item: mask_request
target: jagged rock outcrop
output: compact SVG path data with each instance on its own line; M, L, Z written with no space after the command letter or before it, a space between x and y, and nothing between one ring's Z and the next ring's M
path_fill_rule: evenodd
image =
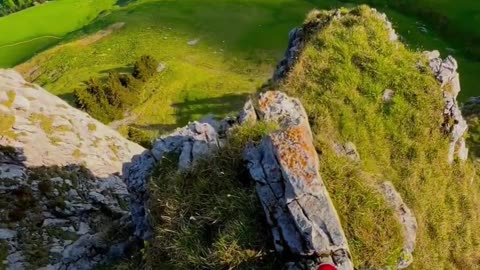
M402 198L395 188L391 182L384 182L381 186L381 191L389 205L393 208L402 225L405 243L400 257L397 265L397 269L404 269L408 267L413 261L413 252L415 247L417 232L418 225L415 217L412 211L404 202Z
M123 163L129 160L134 155L141 153L144 149L140 146L123 138L118 133L92 118L88 114L74 108L64 101L41 88L25 81L19 74L12 70L0 70L0 145L7 145L18 148L22 148L27 159L24 163L28 166L61 166L75 164L83 164L97 176L106 176L120 171Z
M441 84L445 103L444 113L443 111L444 122L442 126L444 133L450 136L450 147L448 157L448 162L453 162L456 155L461 160L466 160L468 157L468 151L464 136L467 131L468 127L467 123L462 114L456 98L461 90L459 75L457 71L458 65L455 59L451 55L442 60L438 51L433 51L431 52L424 52L428 60L429 66L435 77Z
M7 269L47 269L52 270L75 269L90 269L113 258L122 256L127 246L135 240L131 236L131 223L128 204L128 192L124 183L118 174L123 163L134 155L145 151L142 147L123 138L115 131L93 119L85 113L71 107L67 103L36 85L30 84L13 70L0 70L0 206L0 244L8 249L7 257L0 260L5 261Z
M103 263L122 255L124 250L133 240L129 236L131 224L128 212L128 193L125 185L119 176L113 175L103 178L95 177L88 169L76 165L27 168L24 163L25 158L21 149L0 146L0 202L2 206L0 210L0 241L4 241L8 246L8 255L5 259L7 269L35 269L43 267L50 270L77 269L91 269L98 264ZM120 238L111 236L113 229L117 235L125 234Z
M336 10L328 12L324 11L314 10L308 14L307 19L303 26L292 29L289 33L288 45L283 57L277 66L272 78L273 82L278 81L284 78L297 62L299 56L308 40L309 34L319 31L323 27L328 24L333 20L340 18L342 14L341 10ZM381 20L385 22L385 26L389 33L389 37L390 41L398 41L398 36L392 26L392 24L384 13L379 12L375 9L371 9Z
M319 174L319 163L317 154L313 145L312 136L305 111L299 101L289 97L284 93L273 91L260 94L257 113L262 121L274 121L280 125L280 130L271 134L264 138L258 147L251 145L245 150L244 157L248 163L247 167L256 183L257 193L272 231L275 247L278 252L300 257L313 257L319 260L333 262L341 269L353 269L348 244L335 209ZM302 264L295 263L288 266L294 269Z
M179 156L178 170L186 170L196 163L196 161L207 156L210 152L220 147L227 130L232 123L228 121L217 122L211 119L201 122L194 122L183 128L178 129L169 135L163 136L156 140L151 151L145 151L143 154L135 156L130 163L126 163L123 169L124 178L131 196L131 212L135 227L135 235L144 239L148 239L151 235L151 228L148 221L148 215L146 205L148 201L148 180L154 168L167 155L174 154Z

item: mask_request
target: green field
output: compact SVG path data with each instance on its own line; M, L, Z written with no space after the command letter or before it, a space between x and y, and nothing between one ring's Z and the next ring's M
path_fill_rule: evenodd
M18 69L28 75L28 71L39 68L40 76L34 76L35 81L53 93L73 102L72 92L90 77L106 76L110 71L125 71L130 69L134 61L143 54L149 54L166 65L166 69L143 87L144 102L131 112L138 117L133 126L157 132L164 132L210 113L220 117L237 110L247 95L253 92L270 77L286 46L288 31L302 22L307 12L314 8L324 9L348 5L335 0L322 1L312 0L256 0L244 1L222 0L186 0L180 1L150 0L139 0L112 10L80 30L65 36L63 43L84 38L115 23L124 22L126 26L101 40L85 47L76 43L50 50L37 56ZM382 8L391 18L396 28L412 47L420 49L439 49L445 57L449 52L446 48L453 48L453 55L459 60L463 88L462 99L475 94L476 75L480 73L480 63L468 59L458 47L446 42L432 31L423 34L419 29L417 19L387 8ZM21 44L22 50L7 49L11 52L8 58L12 63L29 56L13 54L24 51L23 47L38 48L49 45L41 40L26 44ZM102 10L88 1L84 1L81 6L95 14ZM40 6L13 15L37 14ZM61 0L57 4L66 8L71 1ZM191 40L198 40L197 45L188 45ZM103 8L107 8L113 4L108 0ZM3 19L14 20L9 16Z
M74 0L56 0L34 7L0 18L0 67L10 67L33 56L37 52L42 50L59 42L65 34L78 29L95 19L99 13L112 7L116 0L84 0L80 1Z

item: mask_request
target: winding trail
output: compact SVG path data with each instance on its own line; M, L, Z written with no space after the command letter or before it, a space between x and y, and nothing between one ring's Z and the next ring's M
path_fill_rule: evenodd
M4 45L0 46L0 49L8 47L12 47L23 44L31 42L37 40L46 38L59 39L59 40L63 38L55 36L47 35L47 36L43 36L34 38L29 40L19 42L11 44Z

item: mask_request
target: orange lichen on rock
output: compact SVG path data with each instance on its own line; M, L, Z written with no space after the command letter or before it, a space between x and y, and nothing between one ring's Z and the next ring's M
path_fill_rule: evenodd
M262 112L266 111L271 105L273 103L277 102L278 100L276 96L277 94L277 92L272 90L273 91L268 91L264 93L261 97L258 102L259 108Z
M278 159L284 169L288 169L291 174L300 179L302 179L308 184L312 183L315 179L319 179L318 172L318 158L307 126L303 125L295 126L271 135L272 141L276 149Z

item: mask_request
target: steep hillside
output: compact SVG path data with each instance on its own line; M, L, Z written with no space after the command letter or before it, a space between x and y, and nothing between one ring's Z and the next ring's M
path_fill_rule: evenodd
M471 162L464 163L457 159L452 164L448 164L449 141L454 140L440 131L449 125L450 112L442 116L444 106L457 106L449 98L460 90L456 82L446 80L446 74L454 74L456 63L448 68L448 72L437 77L445 89L444 93L428 68L422 67L427 60L424 55L411 52L398 42L389 40L390 34L382 22L368 9L363 7L354 10L323 27L328 17L326 13L312 13L305 23L320 27L320 31L310 28L304 28L307 42L287 77L276 87L291 95L298 96L306 108L314 134L316 147L321 152L320 171L324 177L345 228L355 261L360 266L380 266L396 251L395 236L385 216L389 214L379 204L375 186L384 181L391 181L412 209L418 221L418 232L413 269L477 269L479 257L479 239L475 233L480 221L477 211L479 186ZM361 162L356 162L337 156L337 145L353 142L359 154ZM430 55L430 67L437 60ZM463 123L464 119L458 119L453 123Z
M116 126L122 131L127 125L148 131L153 137L184 125L191 120L198 120L208 113L221 117L233 113L241 107L244 98L269 78L273 67L281 56L286 33L300 21L311 8L333 8L349 4L334 0L322 1L288 0L280 1L190 0L184 1L138 0L103 15L89 25L71 34L64 40L64 44L42 53L15 68L29 81L36 83L74 105L73 92L91 78L105 80L110 72L131 73L133 63L142 55L151 55L163 65L162 71L142 88L142 102L125 115L126 121ZM461 77L463 88L461 99L474 94L476 87L476 75L480 71L478 62L462 56L461 50L434 32L423 33L419 27L421 23L419 18L406 16L389 8L385 9L400 33L413 48L432 50L438 48L443 54L454 48L453 54L460 63ZM119 24L124 25L112 32L110 26Z
M269 269L283 265L287 269L314 269L320 262L331 262L344 269L373 269L477 269L480 261L480 237L475 233L480 223L478 211L480 188L473 164L467 157L468 150L465 145L466 123L461 114L456 99L460 90L456 61L451 57L441 58L438 52L413 52L402 44L384 15L364 6L350 10L312 11L301 27L290 32L289 47L272 80L259 95L247 102L238 118L215 122L194 123L158 139L151 150L137 157L123 170L131 196L136 235L149 240L145 250L145 268L187 269L194 267L213 269L233 268L246 269ZM263 220L254 215L256 203L262 206L265 216ZM255 184L253 189L245 173L246 167ZM242 151L245 164L238 161Z
M65 0L52 1L11 14L0 18L0 68L8 68L27 60L39 52L60 42L69 32L77 30L92 21L102 12L111 8L114 4L116 0L103 0L99 1L87 0L85 1Z

